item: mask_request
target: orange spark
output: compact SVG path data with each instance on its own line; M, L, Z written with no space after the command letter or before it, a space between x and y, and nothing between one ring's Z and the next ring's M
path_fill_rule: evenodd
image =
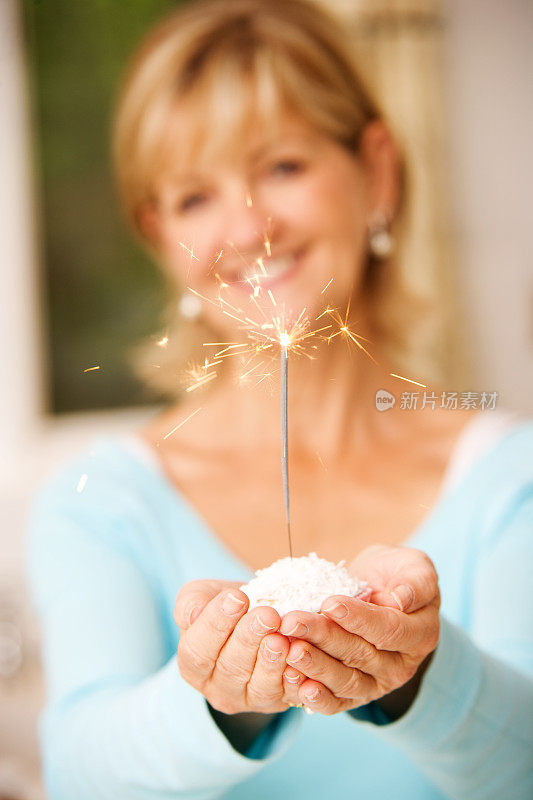
M427 388L427 385L424 384L404 377L405 376L397 375L399 374L390 373L391 376L396 377L400 379L420 386L423 388Z
M173 428L173 429L163 436L163 439L165 439L172 435L174 433L193 417L201 410L201 406L193 412L185 419Z
M199 261L198 257L193 253L192 249L186 246L183 242L179 241L178 244L189 253L190 256L196 260Z

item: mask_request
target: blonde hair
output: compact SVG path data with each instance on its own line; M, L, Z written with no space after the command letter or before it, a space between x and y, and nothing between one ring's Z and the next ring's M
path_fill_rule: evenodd
M253 122L274 128L282 113L290 110L356 154L363 129L371 121L384 116L359 76L339 24L318 6L304 0L203 0L184 6L161 21L143 40L127 70L118 101L114 127L113 152L116 180L126 216L146 248L157 258L157 251L144 232L139 217L144 205L154 201L159 176L178 158L185 163L238 149ZM414 312L422 313L422 306L412 294L407 293L400 278L405 204L408 191L406 165L402 165L401 202L392 227L398 244L396 255L378 263L369 255L364 281L374 327L393 362L403 366L408 360L409 341L408 330L412 333ZM179 374L190 357L203 357L199 345L213 334L202 323L179 320L176 287L170 287L173 296L165 322L169 340L167 348L158 352L159 369L154 369L153 342L134 350L133 367L147 385L174 398L180 393Z

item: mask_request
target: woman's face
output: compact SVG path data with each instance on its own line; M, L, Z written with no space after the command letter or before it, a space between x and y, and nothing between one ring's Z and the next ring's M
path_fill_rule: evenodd
M343 308L360 284L366 256L366 227L371 208L368 170L362 161L336 142L300 120L286 117L273 139L258 131L248 143L239 159L174 174L160 183L155 223L159 248L166 266L178 283L191 288L216 304L204 301L203 313L215 327L231 338L236 339L240 323L221 312L217 302L220 297L253 319L263 320L258 304L267 316L281 311L289 319L297 317L304 307L311 321L329 304Z

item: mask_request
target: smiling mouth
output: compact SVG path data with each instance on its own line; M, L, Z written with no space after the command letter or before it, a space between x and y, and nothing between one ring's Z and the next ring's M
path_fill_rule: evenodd
M232 286L248 292L256 287L268 289L285 281L296 273L301 264L304 250L300 250L295 253L287 254L273 258L262 258L241 270L231 278L226 278L226 282Z

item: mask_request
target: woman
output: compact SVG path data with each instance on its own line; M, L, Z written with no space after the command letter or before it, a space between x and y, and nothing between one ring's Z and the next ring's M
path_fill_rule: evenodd
M341 33L321 11L299 0L214 0L188 7L158 26L142 44L126 78L117 113L115 151L119 188L129 218L174 285L191 289L181 307L204 342L234 343L239 353L250 341L244 317L268 333L276 314L289 329L302 312L320 332L308 339L312 359L290 355L290 438L291 516L295 556L313 551L330 560L351 559L351 571L374 588L369 602L335 595L324 602L321 615L295 610L282 618L268 605L248 611L247 596L238 589L256 570L289 553L280 485L279 401L274 356L248 369L240 357L216 358L225 344L209 345L202 383L215 363L221 374L199 394L193 390L132 436L103 438L44 487L33 507L30 546L31 580L43 622L49 700L40 726L50 798L263 797L291 792L295 797L352 796L356 793L400 797L525 797L532 793L531 588L526 573L533 513L531 450L533 427L504 414L433 407L376 411L377 391L404 391L391 353L402 344L409 313L393 259L386 256L391 228L401 239L405 189L399 149L343 50ZM87 475L85 489L76 492L80 474Z

